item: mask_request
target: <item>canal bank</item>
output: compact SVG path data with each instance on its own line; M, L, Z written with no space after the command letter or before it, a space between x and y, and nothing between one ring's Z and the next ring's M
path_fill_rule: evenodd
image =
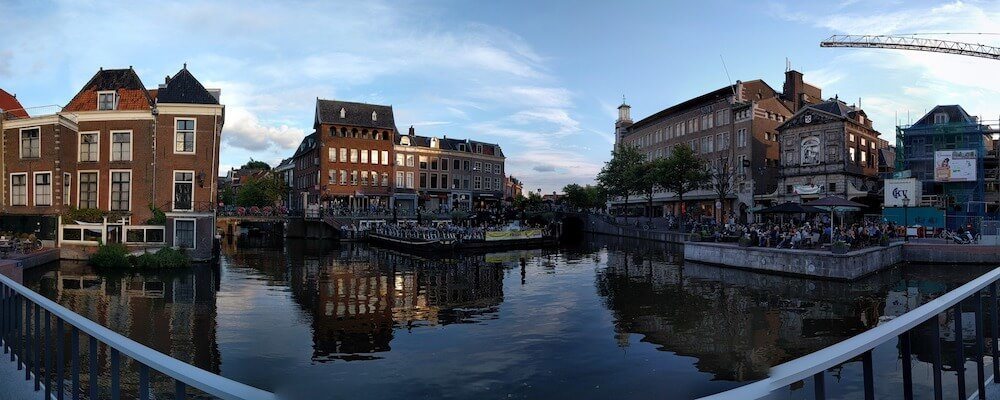
M854 280L901 263L905 261L903 243L893 243L888 246L872 247L848 252L844 254L835 254L827 250L806 250L753 247L744 247L730 243L688 242L684 245L684 260L764 272L815 277L839 280Z

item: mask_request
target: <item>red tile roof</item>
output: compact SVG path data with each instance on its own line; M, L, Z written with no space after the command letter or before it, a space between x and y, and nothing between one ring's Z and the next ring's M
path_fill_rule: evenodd
M116 110L149 110L152 106L152 98L134 70L130 69L100 70L62 110L67 111L96 111L98 98L97 93L103 91L115 91L118 96L118 104Z
M0 107L9 117L18 118L30 118L29 114L24 109L20 102L12 95L0 88Z

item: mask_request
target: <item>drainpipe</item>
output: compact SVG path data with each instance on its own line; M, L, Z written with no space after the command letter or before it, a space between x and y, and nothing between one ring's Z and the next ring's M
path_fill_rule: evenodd
M151 122L152 140L152 153L153 157L151 165L152 173L150 191L150 197L151 201L150 204L154 207L158 207L156 196L157 156L157 126L158 110L155 103L150 113L153 115L153 121Z

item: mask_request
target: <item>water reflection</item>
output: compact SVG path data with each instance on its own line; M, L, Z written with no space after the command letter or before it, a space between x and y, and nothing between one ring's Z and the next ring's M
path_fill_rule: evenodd
M603 398L610 396L656 399L669 392L683 399L710 394L764 377L770 367L838 342L912 309L985 271L976 268L954 269L910 266L891 270L854 282L830 282L770 275L682 262L681 249L650 242L593 236L578 245L558 249L483 254L432 260L356 243L329 246L313 241L289 241L282 250L225 247L221 267L201 266L188 271L117 275L98 272L78 263L67 262L31 271L26 281L60 303L139 342L194 365L272 391L292 390L293 397L327 398L332 392L378 398L465 398L485 396ZM927 361L926 345L914 338L915 359Z

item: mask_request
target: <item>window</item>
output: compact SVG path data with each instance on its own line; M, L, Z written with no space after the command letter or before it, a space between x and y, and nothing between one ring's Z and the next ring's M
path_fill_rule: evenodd
M945 124L949 122L949 117L947 113L935 113L934 116L934 124Z
M353 163L357 163L358 159L358 153L357 149L350 149L350 162Z
M346 148L339 148L339 156L340 154L339 161L342 162L347 162L348 160L348 149Z
M414 173L412 172L407 172L406 175L406 188L411 189L415 188L414 187Z
M856 162L856 149L852 147L850 148L849 149L849 155L851 162Z
M448 170L450 165L449 160L450 159L444 158L442 159L441 160L441 170Z
M109 209L113 211L130 211L131 171L117 171L111 170L111 196Z
M193 171L174 171L174 193L173 210L180 210L193 211L193 201L194 175Z
M339 173L340 177L339 182L340 185L347 185L348 181L347 180L348 175L346 170L340 170Z
M175 153L195 153L195 139L196 123L194 119L175 119Z
M430 188L433 189L437 189L438 185L438 174L431 174L430 177Z
M52 190L51 172L36 172L34 175L34 206L48 206L52 205Z
M71 204L71 173L63 173L63 205L67 205Z
M406 166L409 167L414 167L414 156L412 155L406 155Z
M131 152L132 148L131 137L131 132L112 132L111 134L112 138L111 161L131 161Z
M830 193L836 192L837 188L837 184L835 182L831 182L830 184L829 182L829 192L832 192Z
M367 186L368 184L368 171L361 170L361 178L360 183L361 181L361 186Z
M498 174L502 174L502 171L501 164L494 164L494 173Z
M464 160L466 161L463 161L463 169L467 171L470 169L470 163L468 160Z
M482 188L482 178L479 176L475 176L474 179L474 189L479 190Z
M343 108L341 108L340 113L340 118L346 118L346 110Z
M79 172L78 204L78 208L83 209L92 208L97 208L98 200L98 172Z
M438 170L439 163L439 159L435 157L436 158L431 158L431 162L430 169L434 170Z
M386 187L390 186L389 185L389 175L387 172L383 172L382 174L381 172L381 186Z
M98 110L116 110L117 100L116 92L109 91L107 92L98 92Z
M21 173L19 174L11 174L11 206L27 206L27 173Z
M28 129L24 129L20 131L20 142L21 146L20 158L40 158L40 128L30 128Z
M94 162L99 161L99 133L96 132L80 133L79 154L79 162Z
M424 156L419 156L419 168L425 171L428 167L428 157Z
M389 165L389 156L388 151L383 151L385 150L381 151L381 164L384 165Z
M477 161L477 162L474 163L474 171L481 171L482 169L482 163Z
M405 164L405 156L402 154L396 154L396 166L404 166Z
M377 114L374 110L372 113L371 119L372 117L372 121L377 121Z
M196 247L195 242L195 220L189 219L176 219L174 222L174 243L175 247L189 249L193 249Z
M350 174L350 185L355 186L357 186L358 182L358 171L356 170L352 170Z
M736 135L737 147L740 148L745 147L747 144L747 132L746 128L742 128L738 130L737 131Z
M488 163L485 163L485 172L488 173L492 173L492 164Z
M405 146L409 146L410 144L410 138L407 136L402 136L400 139L400 144Z
M460 187L460 178L456 177L454 179L453 177L451 189L459 189Z
M743 175L746 173L746 164L745 166L746 155L741 155L737 156L737 161L736 170L738 174Z
M336 162L337 158L337 148L336 148L330 147L332 148L328 148L328 158L329 162Z
M368 164L369 162L369 153L367 150L361 149L360 151L361 159L361 163L364 164Z
M419 180L420 188L427 188L427 174L425 173L420 173Z
M396 171L396 178L395 187L397 188L401 188L405 187L405 176L404 172L400 171Z

